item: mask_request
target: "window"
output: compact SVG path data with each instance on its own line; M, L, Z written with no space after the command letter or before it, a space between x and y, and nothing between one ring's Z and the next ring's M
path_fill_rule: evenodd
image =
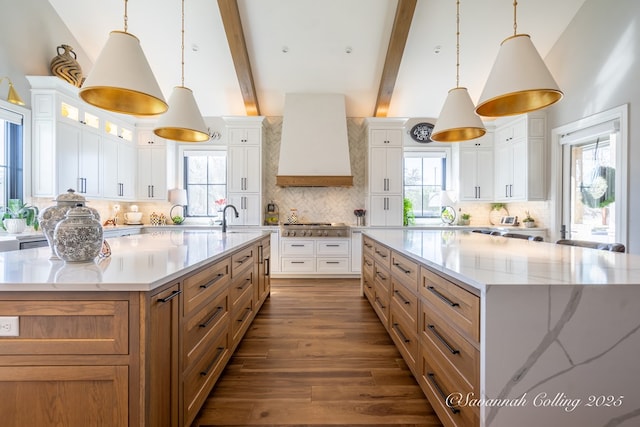
M23 199L23 135L22 116L18 114L0 107L0 204L6 206L9 199Z
M447 164L447 152L443 151L405 151L404 156L404 197L411 202L415 218L440 218L441 209L440 204L440 194L441 190L446 188Z
M201 151L184 151L184 181L188 196L188 204L185 216L194 217L216 217L219 209L225 204L226 193L227 161L226 151L219 150L215 151Z

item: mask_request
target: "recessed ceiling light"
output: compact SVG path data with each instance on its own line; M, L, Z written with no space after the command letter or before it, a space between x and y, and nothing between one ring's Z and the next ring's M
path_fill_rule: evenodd
M350 54L352 51L352 47L348 46L345 49L345 53Z
M191 47L192 51L195 52L199 51L199 46L197 44L193 43Z
M284 53L288 53L289 49L288 46L283 46L281 50Z
M439 54L441 52L442 48L440 45L436 45L433 50L434 54Z

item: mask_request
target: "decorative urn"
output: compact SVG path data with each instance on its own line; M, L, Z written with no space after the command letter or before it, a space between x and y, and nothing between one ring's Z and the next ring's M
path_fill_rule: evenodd
M66 218L58 223L55 228L53 241L55 251L59 258L67 262L91 262L99 255L103 244L103 229L101 223L94 217L91 208L83 207L76 207L71 209L66 213Z
M54 231L57 225L60 221L64 220L69 210L75 207L85 207L86 199L81 195L76 193L74 189L69 189L66 193L58 195L55 200L56 204L41 211L39 220L42 229L49 244L51 251L50 260L56 260L60 259L55 252L53 243L54 237ZM99 212L93 208L87 207L91 212L96 220L100 220Z

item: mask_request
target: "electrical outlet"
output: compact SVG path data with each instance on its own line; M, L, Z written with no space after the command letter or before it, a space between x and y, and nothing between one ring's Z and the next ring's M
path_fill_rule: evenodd
M0 316L0 336L19 336L19 316Z

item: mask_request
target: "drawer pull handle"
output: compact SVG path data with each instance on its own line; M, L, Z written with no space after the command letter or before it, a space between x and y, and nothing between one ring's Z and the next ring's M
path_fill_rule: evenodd
M181 290L177 290L175 291L174 291L168 296L164 298L159 298L158 297L157 302L165 303L175 298L183 292Z
M247 255L240 260L236 261L238 264L242 264L243 263L250 258L252 258L252 255Z
M340 247L340 245L338 244L326 244L327 247Z
M218 273L214 279L207 283L203 285L200 285L200 288L205 289L206 289L215 283L219 280L225 275L221 273Z
M326 261L326 264L340 264L340 262L338 261Z
M394 323L392 327L400 337L402 341L404 341L405 343L409 343L412 341L406 337L400 328L398 323Z
M394 292L398 298L402 300L402 302L406 305L410 305L411 303L410 301L405 298L404 297L399 290L394 290Z
M371 263L367 260L365 260L364 263L366 266L370 267L374 264Z
M384 258L388 257L387 256L387 255L380 252L381 251L376 250L375 253L381 257Z
M372 245L368 243L364 243L364 246L370 249L371 247L372 249Z
M291 264L305 264L305 261L291 261Z
M443 301L452 307L460 307L459 303L455 303L439 292L432 286L428 286L427 289Z
M451 353L452 354L460 354L460 351L453 348L436 330L434 325L430 324L429 326L428 324L428 328L438 339Z
M206 328L218 315L223 309L223 307L222 306L218 306L215 312L211 315L209 319L208 319L203 323L199 324L199 327L202 328Z
M200 372L200 376L204 377L208 375L209 371L210 371L221 356L223 353L225 349L224 347L219 347L218 346L216 355L210 364L204 370Z
M386 308L385 304L384 306L381 300L379 299L381 298L376 297L375 302L376 300L376 302L382 309L386 309Z
M386 282L387 278L378 271L376 271L376 275L379 277L380 277L381 280L385 280Z
M445 402L447 402L447 396L448 396L441 388L437 383L435 380L435 374L430 372L427 373L427 378L437 391L438 393ZM461 411L460 410L449 405L445 403L446 406L451 410L453 414L457 414Z
M248 278L246 278L244 283L240 286L237 286L236 289L238 290L242 290L249 282L250 284L251 279L250 277Z
M406 274L410 274L411 272L411 270L408 270L403 267L400 263L395 262L393 265L397 267L400 270Z
M251 308L250 306L245 309L246 311L244 315L239 319L237 319L237 322L241 323L245 321L245 320L251 312Z
M292 247L305 247L305 245L303 244L291 244Z

